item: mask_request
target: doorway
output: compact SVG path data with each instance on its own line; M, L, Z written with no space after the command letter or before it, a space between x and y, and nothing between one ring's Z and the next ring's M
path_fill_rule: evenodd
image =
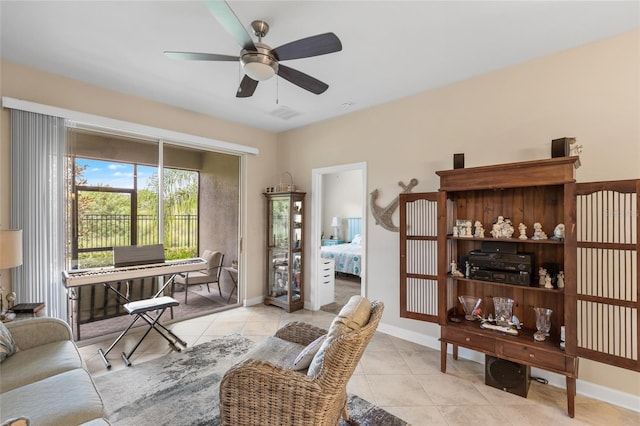
M323 246L336 246L340 244L348 245L353 242L357 244L356 240L360 240L360 255L354 264L353 260L336 261L335 270L339 271L336 276L339 285L345 284L354 289L354 282L359 282L359 294L366 295L366 184L366 162L312 169L312 179L311 246L311 306L311 310L319 310L328 300L336 301L335 280L332 285L324 285L321 275L324 267L321 254ZM355 191L356 196L350 196L348 200L339 197L346 197L343 183L349 181L350 191ZM337 201L331 198L331 193L336 193ZM347 288L339 288L340 292L351 291Z

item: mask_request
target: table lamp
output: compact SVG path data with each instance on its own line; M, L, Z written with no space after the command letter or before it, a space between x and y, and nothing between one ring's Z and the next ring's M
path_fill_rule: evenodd
M0 230L0 312L4 312L3 305L3 290L1 278L2 278L1 271L7 269L22 265L22 230Z
M330 226L334 228L334 239L339 239L338 230L339 226L339 221L338 217L333 217Z

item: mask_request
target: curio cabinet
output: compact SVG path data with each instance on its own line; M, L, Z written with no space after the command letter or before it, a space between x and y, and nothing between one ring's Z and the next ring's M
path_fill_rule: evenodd
M290 312L302 309L304 304L303 278L304 274L304 257L303 253L304 231L304 192L281 192L277 193L263 193L267 201L267 274L267 283L265 303L278 306Z

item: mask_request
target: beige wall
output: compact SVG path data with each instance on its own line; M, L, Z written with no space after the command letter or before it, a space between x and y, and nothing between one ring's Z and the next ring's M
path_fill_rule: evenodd
M338 217L340 226L338 230L338 235L340 239L346 240L348 236L347 222L346 218L355 217L360 217L362 214L362 183L363 175L361 170L353 170L345 172L325 174L322 178L323 194L322 230L326 239L335 233L334 229L331 225L332 217Z
M452 168L452 153L465 152L466 167L549 158L552 138L575 136L584 149L577 177L580 182L640 178L640 31L631 33L532 61L333 120L279 134L280 168L292 172L301 188L309 189L311 185L311 169L355 162L367 162L368 190L380 189L379 204L386 205L399 193L398 180L407 183L413 177L420 181L414 192L438 190L438 180L435 171ZM369 216L367 235L367 280L368 296L385 301L384 324L439 337L437 326L399 317L399 234L384 230ZM579 378L640 396L640 374L582 360ZM342 153L337 161L336 152Z
M238 259L238 212L240 189L239 173L240 165L240 157L219 153L206 153L204 162L204 166L200 174L200 184L202 188L201 192L199 209L200 225L200 253L207 249L222 252L224 256L224 266L231 266L232 262ZM221 283L230 290L234 287L228 273L224 272L220 275Z
M467 167L550 157L550 139L574 135L583 146L582 165L577 174L579 181L640 178L640 32L634 32L475 78L364 111L277 135L118 93L2 62L0 90L3 95L252 146L260 148L260 155L247 157L247 194L244 200L246 221L245 261L252 265L247 270L249 299L263 294L264 207L261 193L264 187L273 185L284 170L291 172L300 191L311 191L311 169L358 162L367 162L368 190L380 189L379 203L384 206L400 192L396 182L418 178L419 184L413 191L433 191L439 187L434 171L452 168L452 153L465 152ZM398 261L398 235L385 230L368 220L367 274L368 296L386 301L384 323L409 331L439 337L439 330L435 325L399 318ZM640 396L640 374L582 360L580 379ZM0 226L8 226L8 152L8 113L3 110L0 146ZM337 162L335 152L341 153Z
M276 135L268 132L124 94L3 61L0 65L0 95L53 106L200 136L223 141L256 147L261 151L259 155L246 155L246 179L247 189L246 198L240 201L246 207L244 213L246 220L244 261L251 266L244 270L248 285L246 299L260 298L263 294L264 248L264 215L262 189L272 182L272 178L276 173ZM1 117L0 140L0 228L10 228L10 197L9 186L10 172L9 111L3 108ZM3 275L1 284L8 286L7 274Z

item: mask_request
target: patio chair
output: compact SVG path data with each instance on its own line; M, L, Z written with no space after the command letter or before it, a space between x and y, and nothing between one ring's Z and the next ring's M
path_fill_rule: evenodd
M210 289L209 284L217 283L219 291L220 297L222 297L220 282L220 277L224 256L221 252L215 251L205 250L202 255L202 258L208 262L208 267L204 270L191 272L184 274L180 274L175 278L174 285L180 285L184 286L185 292L185 304L187 304L188 287L192 285L199 285L206 284L208 292L210 293Z

